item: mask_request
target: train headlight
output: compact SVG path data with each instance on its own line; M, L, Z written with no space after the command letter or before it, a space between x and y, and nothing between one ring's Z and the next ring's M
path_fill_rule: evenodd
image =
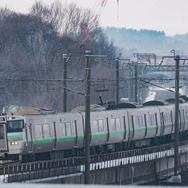
M9 115L8 120L14 120L16 118L12 116L10 116Z
M15 141L10 143L12 144L10 145L19 145L19 142Z
M8 117L8 120L12 120L12 117Z

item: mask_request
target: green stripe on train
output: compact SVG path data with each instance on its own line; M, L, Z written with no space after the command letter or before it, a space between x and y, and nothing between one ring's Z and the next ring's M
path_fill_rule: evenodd
M75 137L74 136L71 136L67 137L59 138L58 137L57 142L65 142L74 141ZM34 140L34 144L41 144L52 143L53 141L53 139L44 139L42 140ZM92 134L92 138L99 138L106 137L107 135L107 133L99 133L97 134ZM113 131L115 132L110 132L110 136L119 136L124 134L124 131ZM145 130L145 128L139 128L141 129L136 129L135 132L144 132ZM152 131L156 129L156 127L150 127L149 126L148 131ZM80 141L84 139L84 136L78 136L78 141ZM133 132L133 130L130 130L130 132ZM128 130L126 133L129 134Z
M96 138L105 137L107 136L107 133L99 133L97 134L92 134L92 138Z
M112 131L114 132L110 132L110 136L111 136L124 135L124 131Z
M78 141L80 141L84 139L84 136L78 136Z
M57 138L57 142L63 142L74 141L75 139L75 137L73 136L68 136L70 137ZM78 141L80 141L84 139L84 136L78 136Z
M11 135L13 136L8 136L8 139L17 138L23 138L23 136L21 135Z
M34 144L44 144L53 143L53 138L50 138L50 139L36 140L33 141Z
M54 139L52 138L48 139L38 140L34 140L33 143L35 144L45 144L52 143ZM69 137L59 138L58 137L57 142L65 142L74 141L75 138L72 136ZM83 140L84 137L83 136L79 136L78 139L79 140Z
M57 142L63 142L74 141L74 137L72 135L71 137L57 138Z
M156 127L149 127L148 126L147 131L151 131L156 130Z
M140 129L136 129L135 132L145 132L146 129L144 128L138 128ZM156 127L149 127L148 126L147 131L152 131L156 130Z

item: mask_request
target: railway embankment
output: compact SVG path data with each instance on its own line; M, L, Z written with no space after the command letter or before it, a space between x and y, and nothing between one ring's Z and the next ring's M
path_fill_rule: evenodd
M90 184L109 184L124 185L137 184L135 185L149 184L153 182L158 182L158 184L162 184L164 180L174 175L174 144L166 144L164 145L128 151L124 151L115 153L101 154L103 155L90 156ZM45 183L52 183L75 184L84 184L84 171L85 157L80 157L78 158L71 158L47 161L40 161L29 163L15 164L11 164L7 166L0 168L1 178L1 183L15 182L32 183L36 182ZM179 150L179 171L182 175L182 181L185 181L185 174L188 168L188 141L184 141L180 143Z

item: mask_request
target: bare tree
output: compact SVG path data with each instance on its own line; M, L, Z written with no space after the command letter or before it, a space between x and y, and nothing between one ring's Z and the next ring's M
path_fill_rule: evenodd
M114 57L115 49L112 43L109 43L106 37L93 21L93 15L90 10L79 8L75 4L63 5L59 2L56 2L50 6L44 6L42 3L38 2L33 5L30 14L26 15L14 13L8 10L0 10L1 19L0 20L0 63L2 68L0 71L0 87L1 93L0 106L13 104L17 105L39 107L39 106L51 108L56 111L61 111L62 107L62 80L62 54L69 52L83 52L80 55L72 56L68 64L68 74L69 80L67 88L68 90L68 110L76 106L84 104L84 97L77 93L83 93L84 89L84 82L82 82L85 73L84 68L85 65L83 53L85 49L90 49L95 54L104 54L110 57ZM110 63L104 60L100 60L92 62L92 78L96 80L92 89L96 89L97 84L101 84L102 77L108 78L112 77L112 71ZM98 102L98 98L97 94L93 92L92 97L92 103ZM101 74L100 69L106 69L105 73ZM106 97L110 99L110 94Z

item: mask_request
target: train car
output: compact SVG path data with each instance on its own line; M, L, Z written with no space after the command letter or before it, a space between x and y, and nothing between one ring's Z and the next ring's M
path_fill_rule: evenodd
M159 106L160 113L161 125L161 140L162 138L164 143L167 140L171 140L171 137L174 132L174 126L175 120L174 116L175 116L174 108L175 110L174 105L170 104L169 105L161 106Z
M98 153L106 151L113 151L118 150L119 147L123 147L120 145L128 140L128 131L129 133L128 124L128 118L126 110L122 109L124 110L114 110L93 112L92 111L90 120L91 124L91 140L90 144L94 151L95 149L96 153ZM82 117L85 117L84 113Z
M82 149L83 147L84 132L82 115L79 113L60 113L62 114L39 115L26 115L25 117L26 127L28 138L27 137L28 143L28 150L36 155L45 154L41 156L45 159L44 155L48 156L47 154L51 155L50 158L61 158L64 156L71 156L74 149Z
M25 137L24 118L25 117L15 116L0 116L0 158L5 158L8 160L13 160L11 159L18 160L21 156L22 154L27 153L27 148L25 144L26 137Z
M184 138L186 138L188 134L188 107L187 103L181 103L179 106L179 128L180 136Z
M85 121L85 112L81 111L76 112L71 112L55 114L50 113L46 114L35 113L30 115L26 114L19 116L0 116L0 156L2 159L13 160L23 160L23 161L39 159L53 159L84 155L84 143ZM118 109L114 109L106 110L102 108L99 110L91 111L90 116L91 133L90 142L91 154L125 150L150 146L173 141L175 129L175 108L174 104L159 103L155 101L144 105L144 106L125 105L120 105ZM186 138L188 134L188 103L181 103L179 110L179 128L181 139Z
M188 107L187 103L184 103L180 104L180 110L179 108L180 112L180 118L179 116L180 120L179 118L180 126L180 132L183 131L187 131L188 129Z
M138 147L149 146L151 143L152 139L157 138L160 136L160 131L161 127L160 120L159 111L158 107L148 106L147 107L139 108L133 110L131 109L127 109L128 113L129 121L130 136L131 138L130 139L131 143L132 141L133 147Z

